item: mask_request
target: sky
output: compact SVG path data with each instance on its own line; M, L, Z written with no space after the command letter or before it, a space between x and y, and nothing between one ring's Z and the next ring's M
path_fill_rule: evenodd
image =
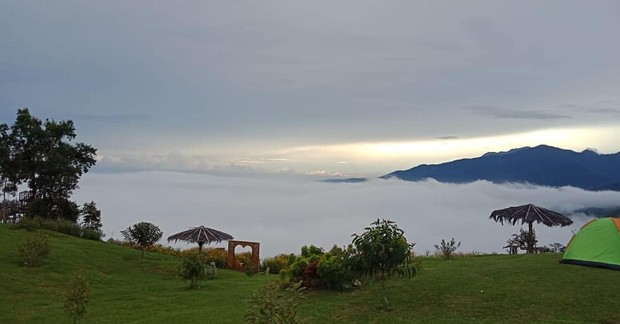
M340 240L347 208L359 213L351 232L390 212L413 228L406 212L394 209L420 201L422 219L430 219L435 208L452 216L487 215L491 210L537 197L538 189L550 194L538 202L564 208L566 191L543 188L508 189L487 184L474 201L485 208L476 209L456 198L477 187L381 182L331 187L311 181L320 177L375 177L423 163L437 163L515 148L545 144L578 151L593 149L601 153L620 152L620 42L620 3L616 1L412 1L162 1L51 1L3 0L0 9L0 123L13 123L18 108L26 107L39 119L74 120L79 141L97 147L97 165L83 178L77 200L95 200L109 218L105 229L111 235L139 219L154 219L166 224L166 231L174 231L179 211L198 216L210 213L242 223L255 207L262 207L260 216L281 215L277 220L253 223L251 227L276 229L296 213L295 203L305 208L301 222L319 234L328 224L312 222L314 213L343 226L316 239L326 242ZM608 192L591 201L592 193L570 190L582 202L609 204ZM450 204L429 198L444 191L456 195ZM515 190L521 199L497 198L493 191ZM402 197L401 189L426 198L426 202ZM491 249L488 245L462 242L471 249ZM301 239L288 227L291 247ZM499 228L484 218L484 228ZM440 235L430 235L426 247ZM199 187L205 194L187 191Z
M615 40L620 31L620 4L616 1L314 1L310 2L284 1L51 1L8 0L0 2L0 121L11 122L18 108L28 107L36 117L75 121L79 140L98 148L98 171L165 170L204 172L276 172L346 176L374 176L424 163L434 163L518 147L547 144L580 151L591 147L605 154L619 151L620 117L620 44Z

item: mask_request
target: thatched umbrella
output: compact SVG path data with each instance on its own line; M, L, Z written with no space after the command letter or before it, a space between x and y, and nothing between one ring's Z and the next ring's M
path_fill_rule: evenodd
M202 249L202 246L206 243L208 244L212 242L219 242L233 239L232 235L214 229L203 226L198 226L176 234L172 235L167 238L168 242L172 241L176 241L180 240L192 243L198 243L199 247L199 253Z
M514 225L521 220L521 224L528 223L529 233L533 234L533 222L541 223L547 226L561 226L561 227L569 225L573 223L571 219L557 212L533 205L534 204L526 204L526 205L510 207L504 209L496 210L491 213L490 218L498 222L498 221L502 223L507 222ZM528 247L528 253L533 253L533 244Z

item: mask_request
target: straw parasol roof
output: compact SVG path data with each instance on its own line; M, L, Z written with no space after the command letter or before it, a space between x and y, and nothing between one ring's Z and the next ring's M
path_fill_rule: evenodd
M167 238L168 242L173 241L184 241L192 243L198 243L199 247L199 253L202 249L202 246L206 243L208 244L212 242L219 242L233 239L232 235L214 229L203 226L198 226L170 236Z
M566 226L574 223L571 219L557 212L530 204L525 204L527 205L515 206L493 211L490 216L490 218L502 224L506 222L514 226L519 220L523 224L528 223L529 233L533 235L533 222L541 223L547 226ZM528 246L528 253L533 253L535 242L531 242Z

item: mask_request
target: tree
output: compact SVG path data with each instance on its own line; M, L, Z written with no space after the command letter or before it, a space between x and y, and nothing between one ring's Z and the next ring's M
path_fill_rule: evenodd
M194 289L198 288L198 282L206 278L205 267L205 262L200 255L196 254L191 254L184 259L180 269L180 273L182 278L190 281L189 289Z
M100 230L102 226L101 219L101 212L96 206L95 202L93 201L84 204L80 211L82 216L82 226L94 230Z
M47 119L43 122L39 119L32 116L27 108L18 109L15 123L9 128L4 124L0 129L3 144L8 144L9 155L7 159L6 153L0 152L0 160L6 159L5 163L8 168L2 167L2 176L10 185L24 183L28 184L36 208L32 209L28 205L28 214L47 218L77 220L76 206L69 199L74 190L78 188L79 179L85 173L96 163L96 149L83 143L71 143L76 137L74 123L70 120L57 122Z
M90 298L90 289L86 280L83 274L83 270L81 270L73 279L65 295L64 309L68 316L72 319L74 324L86 314L86 307Z
M379 274L384 298L384 307L389 309L389 302L387 298L385 287L385 279L392 274L409 259L413 245L408 243L404 235L404 231L397 226L393 221L382 219L378 219L369 227L365 228L365 232L360 235L354 234L352 243L355 247L357 253L355 257L358 270L372 276Z
M9 135L9 127L5 124L0 124L0 187L2 191L4 200L6 200L6 194L15 196L17 189L18 179L14 161L12 161L11 144L11 139Z
M163 234L161 230L155 225L151 223L145 222L141 222L129 227L125 230L121 231L121 235L123 236L125 240L139 246L142 251L142 258L144 255L144 251L147 247L152 245L157 242L161 238Z

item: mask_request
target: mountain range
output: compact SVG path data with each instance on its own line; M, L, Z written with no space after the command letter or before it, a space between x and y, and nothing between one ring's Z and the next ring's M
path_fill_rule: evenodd
M613 154L600 154L590 149L578 152L545 145L533 147L524 147L510 150L506 152L490 152L475 158L462 159L440 164L423 164L410 169L392 172L381 177L385 179L394 178L409 181L417 181L432 178L440 182L455 183L467 183L479 180L485 180L496 183L527 183L536 185L556 187L569 186L595 191L604 190L611 190L620 191L620 152Z

